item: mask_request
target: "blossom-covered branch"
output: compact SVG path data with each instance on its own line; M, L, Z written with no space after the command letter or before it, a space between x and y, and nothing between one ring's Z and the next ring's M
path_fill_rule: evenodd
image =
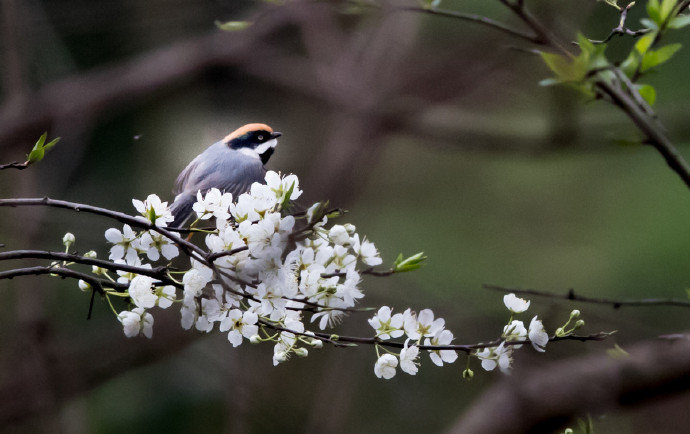
M342 336L325 329L334 327L350 313L367 312L373 309L356 307L365 294L360 287L362 275L386 276L419 268L426 258L422 252L406 258L400 254L388 269L377 269L383 262L374 244L359 234L352 224L331 224L331 220L344 214L329 209L326 203L315 203L304 213L290 214L291 203L300 196L299 181L295 175L282 176L268 171L265 184L254 183L249 192L235 198L216 189L198 193L193 208L196 218L189 229L203 225L203 242L203 246L189 242L167 228L174 219L167 204L154 195L133 202L139 217L88 205L51 199L0 199L0 206L50 206L102 215L124 224L121 228L108 228L104 236L111 245L108 260L98 259L95 250L79 255L69 252L77 239L69 232L63 238L64 252L17 250L0 253L0 261L19 259L52 260L50 266L38 266L0 272L0 279L32 274L46 274L77 279L80 290L100 293L121 323L126 336L153 336L154 319L151 309L179 305L182 327L208 333L215 329L226 334L232 346L240 346L246 338L253 343L270 342L274 344L273 364L283 363L292 355L307 356L309 348L321 348L324 343L340 346L373 345L377 355L374 373L381 378L392 378L398 366L405 372L413 375L418 371L420 351L427 351L433 363L440 366L456 361L458 351L468 354L468 363L462 374L468 379L473 373L469 366L469 357L478 359L484 369L508 371L515 351L527 343L541 353L549 342L564 340L601 340L609 334L576 335L575 331L584 325L578 310L550 336L536 315L527 327L515 317L528 309L530 303L511 294L503 298L511 315L501 334L490 342L471 344L453 344L454 335L430 309L397 313L387 306L379 308L369 322L375 333L370 337ZM182 253L190 262L182 268L172 268L171 263ZM91 266L91 274L71 270L71 266ZM309 330L309 321L321 330ZM126 309L118 307L124 301Z

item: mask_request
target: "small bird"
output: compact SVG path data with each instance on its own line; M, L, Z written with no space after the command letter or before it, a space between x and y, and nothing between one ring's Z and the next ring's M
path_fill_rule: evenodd
M212 188L217 188L223 192L231 193L235 201L240 194L248 192L253 182L263 183L266 171L264 166L274 152L280 132L274 132L272 128L265 124L257 123L252 123L243 126L212 145L190 162L177 178L173 192L176 196L170 209L174 218L172 226L181 228L192 213L198 190L203 194Z

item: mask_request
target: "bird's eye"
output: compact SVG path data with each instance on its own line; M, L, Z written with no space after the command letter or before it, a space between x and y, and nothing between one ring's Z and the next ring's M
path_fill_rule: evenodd
M259 139L260 141L264 139L264 136L263 135L259 135L258 137L258 141Z

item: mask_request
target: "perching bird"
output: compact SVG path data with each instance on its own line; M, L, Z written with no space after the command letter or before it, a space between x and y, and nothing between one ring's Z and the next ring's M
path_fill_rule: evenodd
M173 227L181 227L192 213L198 190L204 193L212 188L217 188L223 192L228 192L232 194L235 201L240 194L248 192L253 182L263 183L266 171L264 166L274 151L281 133L275 132L267 125L259 123L251 123L243 126L212 145L191 161L178 177L173 192L176 196L170 209L174 217Z

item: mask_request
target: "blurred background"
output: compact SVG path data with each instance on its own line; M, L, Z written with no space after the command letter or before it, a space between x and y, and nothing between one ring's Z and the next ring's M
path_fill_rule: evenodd
M423 250L430 259L420 271L386 278L365 278L366 306L392 305L396 310L431 308L456 336L456 343L473 343L497 337L508 318L500 293L482 290L482 283L620 298L685 297L690 283L690 194L653 148L619 144L641 138L627 118L606 103L585 101L569 89L537 86L550 72L516 39L477 24L403 11L353 10L345 2L297 1L281 5L239 0L2 0L0 14L0 163L22 160L42 131L63 139L45 160L25 171L0 171L0 197L53 197L134 213L130 200L154 193L169 201L175 176L204 148L246 122L266 122L285 135L267 167L300 176L305 204L323 199L351 211L344 217L377 244L385 262ZM204 335L179 329L179 311L156 311L153 340L127 339L105 303L96 302L92 320L86 321L89 299L73 282L42 276L0 281L0 430L14 432L428 432L446 429L500 374L482 372L474 360L475 380L463 382L464 356L453 365L437 369L426 357L416 378L401 373L388 382L373 376L373 347L312 351L309 357L272 367L272 345L231 347L223 334ZM680 308L613 309L535 298L525 320L538 313L550 331L561 325L575 306L584 312L585 333L619 329L617 336L604 342L551 344L544 355L527 349L516 353L515 370L574 355L599 351L687 328L687 311ZM94 249L107 258L104 231L113 224L105 218L53 209L0 209L0 241L9 250L28 248L62 250L62 234L73 231L79 253ZM690 52L683 50L658 73L644 78L658 89L657 111L685 158L690 157L688 112ZM617 11L593 0L533 1L529 6L568 41L581 29L592 39L603 39L618 22ZM687 396L631 413L613 413L594 421L600 432L664 432L689 423ZM443 0L443 8L479 13L520 26L497 1ZM366 312L349 317L338 331L342 334L370 335ZM623 59L634 40L616 37L606 52L611 60ZM243 32L221 32L214 21L250 20L255 23ZM641 4L632 9L627 23L636 29L644 9ZM690 32L676 31L668 39L689 44ZM37 264L41 261L2 263L2 269Z

